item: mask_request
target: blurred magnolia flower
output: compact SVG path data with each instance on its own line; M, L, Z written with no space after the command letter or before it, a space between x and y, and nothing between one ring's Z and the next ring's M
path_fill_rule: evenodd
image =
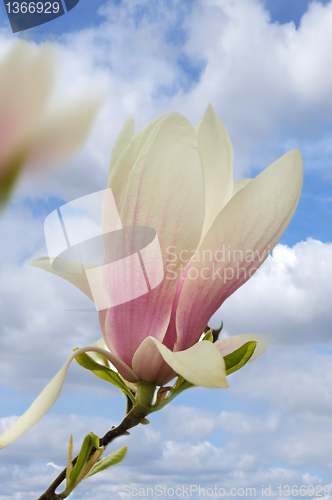
M253 179L243 179L234 183L232 169L233 152L227 131L213 108L209 106L195 130L186 118L177 113L168 113L155 120L134 136L134 119L126 121L113 149L108 186L112 190L123 226L143 226L153 228L158 236L166 276L159 285L144 295L111 308L99 311L99 318L106 350L95 346L85 347L72 355L58 374L21 419L24 432L45 413L59 393L70 362L79 353L93 351L103 354L116 368L121 376L129 383L138 384L142 381L162 386L178 375L197 386L227 388L225 357L250 341L258 342L251 361L265 351L268 343L263 335L246 334L222 339L215 342L199 341L211 317L226 299L249 278L268 256L288 225L296 209L301 192L303 171L301 156L298 150L290 151ZM32 262L37 266L61 276L73 283L92 299L86 274L58 273L52 269L48 258ZM115 283L105 273L103 283L105 295L114 296L121 280ZM18 437L17 431L12 427L0 442L0 447ZM129 288L135 280L134 270L129 267L124 281ZM226 245L231 259L221 259L218 251ZM108 207L104 203L103 220L107 220ZM184 268L181 254L190 256ZM171 261L172 275L166 272ZM199 255L209 255L208 262Z
M88 136L93 121L102 103L100 97L87 95L69 103L60 102L49 105L55 78L55 64L53 51L48 43L38 48L34 48L31 44L20 41L15 44L6 57L0 64L0 207L4 205L9 197L17 179L23 168L37 168L41 166L50 165L65 161L78 152L83 146Z

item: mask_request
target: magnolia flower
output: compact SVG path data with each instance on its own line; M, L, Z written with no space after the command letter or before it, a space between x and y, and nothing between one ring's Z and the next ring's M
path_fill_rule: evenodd
M177 113L165 113L134 136L134 119L129 119L124 126L113 149L108 186L112 190L123 226L149 226L157 232L164 263L165 276L160 285L148 293L131 301L98 313L105 343L112 356L112 362L128 382L142 380L164 385L177 373L198 385L209 387L227 387L223 357L247 341L256 339L254 335L235 337L213 343L197 343L209 320L227 298L248 279L267 257L280 238L294 214L300 195L302 183L302 160L298 150L290 151L252 180L244 179L234 182L232 168L233 153L229 136L219 117L210 105L195 130L186 118ZM91 297L87 280L82 275L62 274ZM34 263L53 272L46 259ZM107 279L104 283L106 294L115 293ZM218 251L224 247L230 258L221 259ZM192 257L185 266L180 254ZM255 357L261 352L258 344ZM107 218L107 204L103 216ZM209 255L208 262L202 257ZM172 264L171 272L166 272Z
M55 66L51 47L46 44L36 50L30 44L21 41L16 43L7 56L0 64L0 205L5 204L24 165L29 168L64 161L79 151L87 139L92 123L101 104L101 99L96 96L83 96L74 103L59 103L49 104L53 87Z
M138 298L99 312L100 323L106 350L96 346L85 347L72 355L58 374L21 419L16 430L12 428L0 440L0 446L4 446L24 432L44 414L58 395L70 362L79 352L96 351L104 355L116 368L121 376L129 383L149 382L161 386L168 383L177 373L196 386L228 388L224 357L249 341L256 341L257 345L251 361L259 356L268 346L263 336L246 334L210 342L199 340L211 317L226 299L249 278L262 263L276 244L293 216L299 200L302 183L302 161L298 149L287 153L252 180L248 179L233 182L232 167L233 152L227 130L210 105L195 130L185 117L177 113L165 113L134 136L134 119L126 121L113 149L108 186L112 190L123 226L145 226L153 228L158 236L165 272L164 280L158 286ZM32 264L64 277L93 299L85 274L62 274L53 270L48 259L39 259ZM111 296L114 292L114 285L104 276L104 291ZM230 258L221 259L220 250L225 247ZM104 204L103 220L107 220L107 203Z
M133 119L126 123L116 143L111 163L109 183L114 195L123 225L149 226L156 230L164 260L165 270L169 264L169 247L178 258L172 258L172 278L176 274L179 279L168 279L167 271L161 284L149 293L132 301L99 313L104 340L109 350L129 367L123 376L132 382L139 379L164 384L177 372L193 383L207 387L226 387L225 371L222 358L250 339L255 340L256 336L237 337L218 341L213 344L198 341L210 318L227 298L248 279L267 257L280 238L294 214L300 195L302 183L302 160L298 150L289 152L252 180L244 179L233 183L232 166L233 152L227 131L211 105L194 130L187 119L176 113L167 113L151 123L135 136ZM220 259L217 250L226 245L232 259ZM194 256L181 273L181 254ZM244 260L247 251L251 252L251 259ZM255 358L264 346L258 345ZM208 262L202 258L205 254L210 256Z

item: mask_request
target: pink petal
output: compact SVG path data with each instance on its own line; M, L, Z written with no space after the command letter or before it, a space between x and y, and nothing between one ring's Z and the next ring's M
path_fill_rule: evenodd
M233 152L231 142L226 129L213 107L209 104L205 113L195 129L197 137L199 151L202 161L204 173L205 193L205 217L202 232L203 239L217 215L230 199L234 191L233 185L237 184L240 189L239 182L234 184L232 179L233 171ZM177 339L176 326L176 312L178 304L185 278L192 264L188 263L178 282L169 325L163 343L173 351Z
M165 361L151 337L147 337L142 343L135 353L132 361L133 369L140 379L149 382L156 382L156 384L161 386L166 384L177 375L174 372Z
M147 336L152 336L160 340L164 337L170 317L178 277L182 263L179 258L174 264L173 270L176 279L169 279L167 272L169 254L168 249L171 245L179 252L184 249L190 252L195 250L200 238L204 215L204 183L202 166L197 147L196 134L188 121L178 113L170 113L160 117L157 121L138 155L137 160L130 174L125 196L120 213L123 226L146 226L155 230L159 241L166 276L159 286L142 296L131 301L112 308L108 311L106 319L106 341L109 349L129 365L136 350ZM126 276L125 283L131 281Z
M180 340L175 349L182 350L196 342L211 317L227 297L247 281L267 257L282 235L289 223L296 209L301 192L303 172L301 155L297 149L286 154L251 181L235 195L217 217L199 249L200 261L193 262L184 283L178 305L176 321L177 329ZM245 258L250 254L250 259Z

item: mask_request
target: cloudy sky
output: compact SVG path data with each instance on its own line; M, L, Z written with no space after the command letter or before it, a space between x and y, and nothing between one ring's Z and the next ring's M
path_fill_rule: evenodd
M254 176L290 149L300 148L304 164L304 186L298 210L281 240L259 272L224 304L210 323L216 327L222 317L225 336L251 332L270 334L274 340L268 352L254 363L229 377L229 390L192 389L179 396L171 405L151 417L151 425L138 428L108 448L110 452L125 443L130 447L125 461L81 485L71 497L76 500L103 500L134 497L140 487L190 488L193 497L199 493L195 488L256 488L256 498L266 498L261 489L270 488L276 499L286 497L288 487L306 485L307 498L331 498L332 484L332 151L332 2L308 2L304 0L81 0L73 10L52 22L13 36L3 3L0 7L0 58L4 56L17 37L39 44L49 39L56 48L59 66L56 96L73 96L82 91L103 92L107 99L83 152L61 169L22 178L10 205L0 221L1 244L0 249L0 431L4 430L27 408L76 347L89 345L101 336L96 312L72 312L71 309L92 308L87 298L68 283L28 265L31 259L46 255L43 224L47 214L64 203L106 187L109 158L119 129L129 116L135 116L137 131L165 111L179 111L195 126L210 102L225 123L234 146L234 179ZM0 500L35 500L65 465L68 439L72 432L76 449L89 431L102 435L123 418L124 400L113 387L72 364L61 397L45 417L28 434L0 453Z

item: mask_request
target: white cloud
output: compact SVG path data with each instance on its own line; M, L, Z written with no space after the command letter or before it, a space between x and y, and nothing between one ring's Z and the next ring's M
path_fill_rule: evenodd
M331 108L332 72L330 68L332 4L312 3L297 30L292 22L284 25L271 22L262 4L255 0L212 0L191 3L137 2L110 3L102 9L104 22L99 26L66 35L57 43L59 54L59 73L56 95L70 97L87 90L104 89L109 99L99 117L89 142L80 156L70 163L71 168L22 184L22 192L41 196L47 193L69 200L105 187L108 163L112 146L121 127L128 116L135 116L138 129L163 112L172 110L182 112L196 125L208 103L212 103L228 127L235 149L236 176L247 175L252 167L263 168L289 149L299 147L306 157L306 167L318 165L322 168L328 168L321 162L332 153L329 138ZM4 47L8 47L8 37L2 34L1 41Z
M91 307L89 301L68 283L26 265L30 258L46 254L43 238L43 219L48 213L33 214L25 195L46 201L49 195L68 200L105 188L110 153L117 134L128 116L135 115L138 129L163 112L173 110L183 112L195 125L210 100L228 127L234 144L236 175L249 174L251 167L265 166L286 150L300 145L308 167L314 159L331 158L330 128L332 79L331 63L331 30L332 4L312 3L300 26L272 24L261 3L251 0L210 0L190 3L138 2L125 1L117 7L111 4L104 8L104 22L101 26L66 36L58 43L60 67L57 94L71 96L88 88L107 88L108 99L86 147L67 169L22 181L15 200L1 221L0 276L1 297L0 378L4 387L16 390L16 400L35 396L58 370L74 347L87 345L101 336L96 314L69 312L65 309ZM199 391L188 392L187 406L166 408L160 415L152 416L150 427L133 429L131 436L117 442L130 444L127 461L80 488L75 497L106 500L118 494L124 484L198 484L234 487L288 484L317 484L331 473L330 444L331 440L332 380L330 344L331 339L332 245L308 239L290 248L280 244L259 273L225 303L218 317L223 317L227 334L252 332L273 334L276 342L261 359L230 377L230 388L224 400L217 391L211 391L211 407L200 408L201 397ZM113 422L103 417L69 416L66 407L54 407L64 415L48 415L23 438L0 454L0 500L35 499L50 483L55 471L51 463L58 467L64 464L69 434L74 431L76 446L90 430L102 435ZM89 413L97 415L89 397L94 393L109 398L109 415L114 416L114 390L74 364L68 376L62 397L67 401L76 396L78 414L90 404ZM14 411L6 397L6 415L0 425L7 426ZM9 48L9 37L1 34L1 54ZM194 82L191 77L200 67L203 71ZM186 72L180 62L185 56L189 68ZM216 412L214 398L221 402ZM319 166L330 168L328 163Z
M278 428L280 423L280 418L277 414L273 414L254 416L239 412L234 412L222 411L219 417L219 425L227 431L239 435L249 435L251 436L259 434L266 434L275 432Z
M29 261L38 256L47 255L43 233L43 216L35 217L28 206L19 205L8 211L1 221L1 230L2 240L0 266L0 284L1 292L0 313L1 317L0 354L0 379L5 387L36 395L57 372L72 352L72 348L90 345L102 336L97 315L93 303L72 285L61 279L28 265ZM110 384L104 383L73 363L69 371L65 388L73 384L82 390L94 390L100 386L100 395L109 394L113 395L117 392ZM74 309L90 309L87 313Z
M229 377L229 381L232 392L237 397L253 401L265 401L272 409L294 413L299 415L304 414L320 416L329 415L332 409L332 372L331 367L332 359L331 354L324 354L316 352L314 348L306 348L290 346L280 348L272 343L268 352L261 359L246 367L238 373Z
M277 343L299 344L308 343L331 342L332 338L331 326L332 318L331 302L332 290L332 245L323 243L309 238L306 242L298 242L292 249L280 244L276 246L272 254L252 278L230 298L225 303L214 317L214 324L218 323L220 317L224 318L225 330L231 335L250 332L270 334Z
M167 411L160 414L160 417L163 421L164 426L168 432L172 439L188 439L192 442L195 442L204 440L218 428L218 420L214 412L207 410L197 409L185 406L175 407L167 407Z
M286 418L279 433L269 422L277 416L270 413L254 417L246 413L224 411L219 415L213 412L209 413L222 429L235 418L238 422L249 420L253 425L251 438L248 434L243 435L234 424L228 442L218 447L207 439L194 443L174 441L174 428L169 425L168 412L182 420L184 407L165 410L165 417L156 421L158 431L145 427L134 428L130 436L119 439L110 446L108 453L125 444L129 445L128 455L122 463L81 485L76 492L77 498L82 498L86 495L93 495L94 500L103 500L122 491L124 486L145 488L160 485L168 488L195 485L203 487L243 488L256 487L257 498L261 498L261 487L276 489L278 485L311 485L326 484L320 475L302 471L312 465L329 469L330 420L315 420L305 417L298 419ZM69 433L74 433L75 453L84 436L91 430L102 435L114 422L99 417L67 416L55 416L49 415L16 444L2 451L0 470L2 481L1 500L9 500L13 491L21 492L22 498L36 498L49 484L65 463ZM203 427L206 422L206 412L191 408L190 412ZM271 462L276 459L289 465L276 467ZM266 432L258 433L259 425L265 426ZM13 483L17 485L13 490Z

